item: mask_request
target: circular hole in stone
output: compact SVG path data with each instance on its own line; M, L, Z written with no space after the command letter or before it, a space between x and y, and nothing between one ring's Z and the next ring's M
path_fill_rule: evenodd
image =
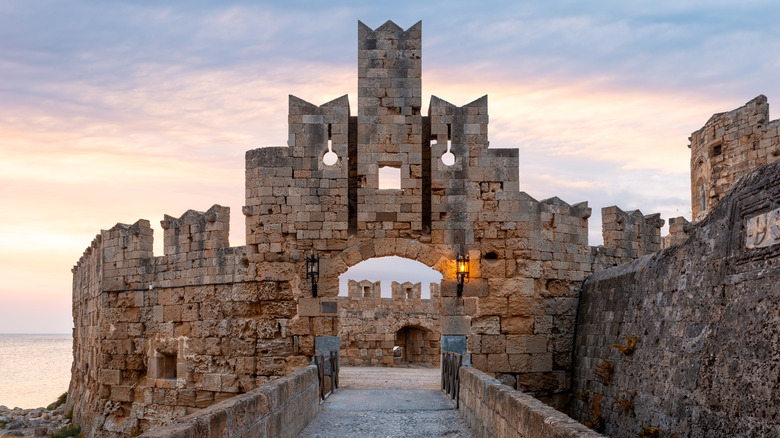
M441 158L443 164L447 166L451 166L454 165L455 161L455 155L451 152L447 151L449 152L444 153Z
M331 151L329 151L324 155L323 160L324 164L330 166L335 164L338 160L338 156L335 152Z

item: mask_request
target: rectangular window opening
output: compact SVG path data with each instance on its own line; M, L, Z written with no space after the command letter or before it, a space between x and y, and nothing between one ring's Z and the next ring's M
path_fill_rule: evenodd
M702 211L706 211L706 185L705 183L701 183L700 188L700 210Z
M400 167L384 166L380 166L378 170L378 188L381 190L401 190L401 171Z

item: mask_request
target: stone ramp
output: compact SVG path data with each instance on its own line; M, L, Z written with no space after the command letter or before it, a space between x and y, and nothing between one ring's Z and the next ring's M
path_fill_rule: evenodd
M440 371L436 369L342 367L340 374L340 389L329 397L322 405L319 413L299 436L308 438L321 437L468 437L473 436L462 420L452 401L440 390Z

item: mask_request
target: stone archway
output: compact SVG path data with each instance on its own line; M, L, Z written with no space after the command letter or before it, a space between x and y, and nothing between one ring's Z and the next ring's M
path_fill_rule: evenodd
M440 272L445 278L454 277L454 253L444 253L440 247L426 244L414 239L392 238L384 238L365 241L351 246L342 251L335 256L334 268L339 269L338 276L352 266L363 261L376 257L395 256L416 260ZM342 261L344 266L338 267L338 260ZM452 267L452 272L448 273L448 267Z
M394 366L413 366L434 367L438 365L440 361L440 334L424 327L407 325L396 331L393 353L393 362Z
M432 282L430 298L421 298L419 292L420 284L401 283L391 297L382 298L379 294L352 293L338 297L339 309L334 329L340 339L343 366L404 366L413 365L431 367L438 366L440 359L442 326L441 283ZM326 278L338 280L338 276L347 272L349 268L370 259L394 256L414 261L442 274L442 282L454 275L454 261L436 248L411 239L380 239L354 245L333 257L328 263ZM396 346L407 353L400 360L395 360L393 352ZM358 285L362 279L354 279ZM378 282L369 284L378 286Z

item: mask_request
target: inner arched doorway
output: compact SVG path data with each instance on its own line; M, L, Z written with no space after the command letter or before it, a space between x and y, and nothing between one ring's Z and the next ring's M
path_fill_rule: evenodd
M440 334L418 326L404 326L396 332L393 353L394 366L413 366L434 367L439 363L440 343Z
M439 363L441 339L441 272L416 260L396 256L392 257L376 257L356 263L339 277L343 288L339 288L337 330L341 351L341 364L347 366L413 366L436 367Z

